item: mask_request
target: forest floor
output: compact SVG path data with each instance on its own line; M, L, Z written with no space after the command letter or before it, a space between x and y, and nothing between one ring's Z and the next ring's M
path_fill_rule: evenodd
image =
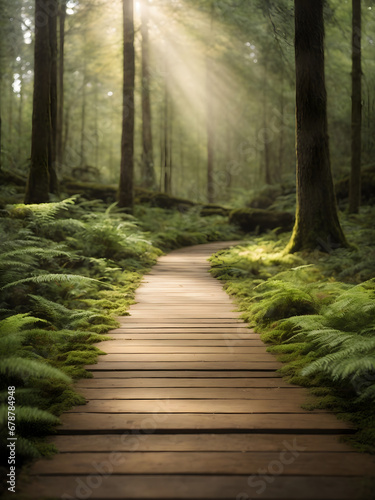
M128 215L113 205L109 206L98 200L89 201L75 198L46 205L12 205L1 211L0 266L0 320L1 426L0 439L3 447L7 444L7 402L16 407L17 468L31 460L56 453L56 446L45 441L44 436L53 433L62 413L86 401L74 388L71 382L91 376L84 366L97 362L107 331L118 326L116 318L126 315L140 281L163 252L184 246L223 240L243 239L245 235L230 223L224 214L201 217L196 206L184 212L141 205L136 207L135 216ZM374 299L375 254L374 207L363 206L360 216L342 217L342 223L353 248L285 255L283 251L291 234L271 231L263 235L249 234L247 243L215 254L211 259L212 275L222 280L226 290L235 300L244 320L254 327L282 363L279 372L291 383L307 387L315 397L315 401L304 405L305 409L333 410L343 422L354 424L358 432L346 434L346 439L360 450L373 453L375 449L375 303ZM4 460L1 471L7 471L8 464Z
M85 367L93 373L93 378L83 380L76 385L77 390L87 401L86 405L76 407L62 415L62 422L53 441L60 452L51 459L38 460L29 470L29 478L23 487L25 498L50 499L61 498L128 499L245 499L256 498L279 499L370 499L374 490L375 458L358 453L340 441L340 437L354 433L351 426L325 410L305 410L300 405L315 403L308 390L285 382L276 372L282 365L266 349L258 334L241 320L232 302L219 283L209 275L208 256L231 243L211 243L178 250L158 259L158 263L145 276L135 295L136 304L129 306L130 316L118 317L120 327L109 332L109 340L97 345L105 353L97 363Z

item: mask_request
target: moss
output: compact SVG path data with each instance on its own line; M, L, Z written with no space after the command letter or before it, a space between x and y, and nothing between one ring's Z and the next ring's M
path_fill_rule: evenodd
M163 193L156 193L151 197L150 202L151 206L166 209L176 209L181 212L186 212L190 208L196 204L189 200L184 199L176 197Z
M244 231L263 233L268 230L278 229L281 231L288 231L292 230L294 218L292 214L288 212L281 212L258 209L245 208L232 211L229 218L229 223L237 225Z
M93 364L97 362L97 353L93 352L81 351L77 350L75 351L71 351L66 355L63 356L65 365L82 365Z

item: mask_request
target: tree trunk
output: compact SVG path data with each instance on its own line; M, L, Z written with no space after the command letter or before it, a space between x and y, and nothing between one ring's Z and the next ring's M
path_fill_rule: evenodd
M80 167L85 167L87 162L86 159L85 129L86 127L86 112L87 98L86 94L87 78L87 69L86 60L84 57L83 66L83 72L82 95L81 121L80 154Z
M59 165L63 164L63 134L64 112L64 58L65 36L66 3L66 0L60 0L59 5L59 48L58 71L58 105L56 129L56 158Z
M59 194L59 187L56 169L56 158L57 136L57 108L58 104L57 89L57 15L58 9L57 0L55 0L51 3L50 1L50 8L48 16L49 28L49 38L51 62L50 71L50 110L51 124L49 148L49 157L48 161L49 173L49 188L51 193L55 194Z
M18 135L19 139L18 144L18 153L17 151L18 162L21 163L22 161L22 155L23 145L22 141L23 133L23 120L24 98L24 87L22 67L22 62L20 68L20 87L19 98L18 121Z
M142 43L141 47L142 51L142 141L143 145L142 158L142 171L141 175L142 179L142 185L147 188L151 188L155 187L155 178L153 154L152 127L150 97L150 84L149 61L149 33L148 29L149 13L149 5L148 0L143 0L141 6L141 25Z
M206 120L207 142L207 199L208 203L213 203L215 197L214 174L214 146L215 139L214 116L214 107L213 92L215 83L213 78L214 68L214 62L210 54L207 54L206 59ZM214 12L215 6L214 1L211 0L211 10L210 31L208 35L208 46L212 45Z
M207 199L208 203L213 203L215 198L214 173L214 143L215 139L214 118L213 87L214 86L212 73L213 71L213 62L210 56L207 56L206 61L206 97L207 101L206 106L206 119L207 141Z
M121 165L119 195L119 206L127 208L131 211L133 210L134 197L133 193L134 149L134 90L135 68L134 35L133 0L123 0L123 18L124 40L123 90L123 118L121 148Z
M164 182L163 191L168 194L170 194L169 189L169 157L170 153L169 146L169 100L168 75L167 56L165 56L165 78L164 101L164 118L163 129L164 133L163 135L164 139L163 148L163 162Z
M34 53L34 83L33 104L32 127L31 158L31 163L25 197L25 203L43 203L49 201L48 147L50 138L50 107L49 103L50 95L50 52L48 28L48 24L45 13L48 11L48 5L49 0L35 0L35 11L36 27Z
M349 194L349 213L358 213L361 200L361 131L362 109L362 102L361 81L362 77L361 62L361 0L352 0L352 103L351 126L351 174Z
M296 73L296 129L297 151L297 203L296 220L291 240L287 248L290 253L304 249L312 250L318 248L328 251L337 246L346 246L347 244L338 219L330 163L327 118L327 100L325 84L324 61L324 41L323 0L295 0L295 51Z

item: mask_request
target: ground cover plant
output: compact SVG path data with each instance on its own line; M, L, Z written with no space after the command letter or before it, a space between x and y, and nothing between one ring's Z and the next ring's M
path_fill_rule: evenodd
M289 235L277 235L273 232L253 238L249 244L218 252L211 260L213 276L223 281L227 292L235 298L244 319L260 333L263 340L269 345L268 350L277 354L284 364L280 372L291 382L308 387L317 396L316 403L307 407L329 408L335 411L339 418L344 418L354 422L358 430L350 439L358 448L375 453L375 255L374 246L375 232L372 226L374 207L364 207L361 216L344 217L343 226L353 247L346 249L333 249L329 252L316 251L288 254L284 251Z
M0 221L0 371L1 378L0 399L1 445L5 447L8 387L16 387L16 414L18 442L17 452L19 461L55 452L53 446L45 444L42 437L53 431L62 412L77 404L84 404L84 399L75 392L71 383L78 378L90 376L83 365L94 363L102 352L94 344L109 337L103 334L117 325L116 316L125 315L143 275L164 251L184 245L203 243L208 241L239 238L238 231L221 216L200 218L198 209L185 213L153 207L140 206L136 210L136 216L129 215L114 204L108 206L102 201L81 199L73 197L60 202L31 205L9 205L2 211Z

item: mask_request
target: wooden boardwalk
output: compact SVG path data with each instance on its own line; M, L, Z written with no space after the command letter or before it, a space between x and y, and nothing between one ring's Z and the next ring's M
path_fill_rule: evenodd
M319 500L374 499L374 458L356 452L340 442L339 436L353 432L349 425L322 411L304 411L300 406L311 398L305 389L289 385L274 372L281 365L267 350L255 332L247 328L219 283L208 274L209 265L206 259L215 251L229 245L225 243L213 243L175 251L161 258L144 280L136 295L137 303L130 308L131 317L120 317L121 327L109 333L113 339L99 346L109 354L100 358L98 364L89 366L95 377L78 382L79 391L89 400L87 406L79 406L63 415L59 435L53 439L61 452L50 460L40 460L31 469L32 480L25 488L26 498L51 499L163 499L248 500L252 499Z

